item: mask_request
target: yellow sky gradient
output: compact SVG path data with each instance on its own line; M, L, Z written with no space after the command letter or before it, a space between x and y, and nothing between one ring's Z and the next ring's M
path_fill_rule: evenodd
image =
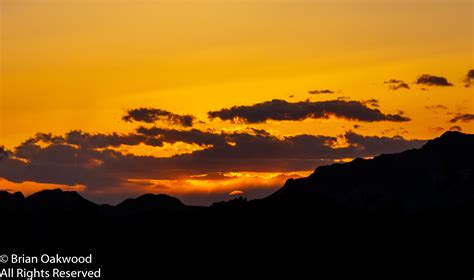
M474 87L464 88L463 80L468 70L474 68L474 2L469 0L431 1L386 0L358 1L248 1L56 0L1 0L1 42L0 143L10 150L37 132L64 133L74 128L89 132L130 132L137 126L120 120L126 109L140 107L158 107L175 113L195 115L207 124L198 124L198 128L235 129L246 127L218 120L208 121L206 112L236 105L249 105L274 99L319 101L345 97L355 100L379 99L381 112L394 115L400 109L413 121L403 123L391 122L362 123L358 132L365 135L402 135L408 139L426 139L435 137L453 125L448 122L456 113L474 113ZM355 122L331 118L327 120L307 120L300 122L273 122L251 125L279 135L311 134L337 136L352 129ZM454 87L431 87L426 92L413 82L423 73L447 77ZM393 78L404 80L411 86L410 90L390 91L384 81ZM314 89L332 89L338 93L332 95L311 95L307 92ZM473 122L457 122L464 132L474 133ZM448 110L436 113L424 107L439 104L446 106Z
M405 125L411 137L431 137L438 135L428 128L440 126L440 121L423 106L433 104L444 104L454 111L456 106L464 106L468 112L473 110L472 89L462 88L462 79L473 63L473 1L309 1L224 1L52 1L2 0L2 50L1 127L2 143L10 149L37 131L62 133L72 128L90 131L127 131L131 127L119 121L125 109L138 106L154 106L177 112L195 114L205 119L207 111L240 104L250 104L278 98L290 100L287 96L294 94L294 100L303 100L310 97L314 100L330 99L334 96L311 96L306 93L310 89L328 88L341 91L341 95L357 100L373 98L379 99L383 110L390 113L400 109L415 120ZM446 76L457 88L434 88L429 91L390 92L382 82L393 77L412 83L422 72ZM285 134L303 132L334 134L343 132L338 122L309 121L302 123L264 125ZM401 124L367 124L367 131L377 135L388 126L398 128ZM216 128L229 125L215 123ZM472 125L463 128L472 132Z

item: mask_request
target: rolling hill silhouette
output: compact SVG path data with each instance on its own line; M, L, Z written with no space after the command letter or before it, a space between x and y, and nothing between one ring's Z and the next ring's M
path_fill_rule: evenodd
M59 189L55 189L53 190L44 190L33 194L27 197L25 203L27 211L33 215L39 217L52 215L65 216L80 216L93 215L97 214L98 209L96 204L85 199L75 191L63 191Z
M338 262L355 262L360 256L360 252L369 252L377 256L384 253L403 254L405 259L425 259L438 266L424 271L439 272L443 265L454 264L458 272L472 277L470 267L460 256L472 253L474 232L471 225L474 212L474 135L446 131L441 137L428 141L421 149L411 150L396 154L381 155L371 159L356 159L351 162L318 167L308 178L291 179L280 189L266 198L248 201L240 198L216 203L209 207L186 206L177 199L166 195L146 194L134 199L127 199L116 206L100 205L90 202L77 193L58 190L47 190L25 197L20 193L0 192L0 216L3 222L2 240L8 240L12 249L18 244L41 250L48 248L68 248L73 251L89 249L102 256L104 264L115 277L138 279L137 273L141 272L143 277L153 274L156 263L176 274L176 259L197 271L211 261L224 267L233 262L245 264L245 269L262 269L258 265L263 259L274 266L304 272L317 258L320 263L337 258ZM120 251L136 256L133 260L124 260L114 252L118 247ZM225 247L236 242L245 259ZM202 252L217 252L209 259L202 258ZM143 256L144 250L154 255L153 262ZM115 271L122 266L130 268L128 276L123 270ZM408 256L403 250L412 252ZM305 257L311 251L311 258Z
M161 194L156 195L152 194L146 194L134 199L127 199L115 207L116 210L116 214L120 215L131 216L150 215L157 214L164 211L169 212L182 211L186 206L178 199L167 195Z

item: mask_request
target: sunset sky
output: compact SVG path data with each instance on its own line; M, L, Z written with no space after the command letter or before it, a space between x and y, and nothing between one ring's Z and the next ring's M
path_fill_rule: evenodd
M266 195L283 185L287 178L309 175L318 165L347 161L356 157L368 157L420 147L426 141L450 129L474 134L474 2L470 0L336 0L332 1L256 0L163 0L1 0L1 30L0 149L0 189L29 193L43 189L60 187L79 191L86 197L97 202L117 203L124 198L150 192L175 195L186 203L204 205L238 195L254 198Z

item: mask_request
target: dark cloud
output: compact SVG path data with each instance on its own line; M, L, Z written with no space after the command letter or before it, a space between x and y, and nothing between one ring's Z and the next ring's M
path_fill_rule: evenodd
M212 148L195 152L194 156L204 159L232 159L236 160L241 159L283 159L287 158L304 159L332 159L337 157L337 151L330 146L337 140L335 137L307 135L300 135L280 138L269 134L266 130L250 129L246 131L220 133L208 132L196 130L182 131L184 130L172 130L157 128L142 128L138 128L138 132L151 136L158 137L164 141L171 143L180 141L188 143L212 145ZM259 169L262 167L254 167Z
M121 118L125 121L130 122L136 121L137 122L153 123L157 121L165 121L169 123L174 125L178 125L186 127L191 127L196 119L193 115L181 115L175 114L171 112L159 109L153 108L138 108L136 109L132 109L128 110L126 115Z
M409 85L403 81L401 80L394 79L390 79L390 80L384 82L385 84L389 84L389 89L391 90L406 89L410 89Z
M470 79L474 79L474 69L470 69L472 70L469 70L466 76L466 78Z
M408 132L404 127L394 128L393 127L391 128L385 129L381 131L382 136L383 135L388 134L392 135L395 134L399 135L402 134L407 134Z
M407 140L400 136L389 137L369 136L365 136L352 132L348 132L344 135L349 144L355 145L359 148L357 157L362 155L369 156L391 153L396 153L407 150L421 147L427 141L423 140Z
M204 131L196 129L186 130L182 130L159 128L155 127L149 128L144 127L140 127L136 130L138 134L148 136L147 141L159 141L159 143L168 142L166 143L186 142L184 143L203 145L218 145L226 143L225 135L208 131ZM156 146L162 146L160 145L153 145Z
M402 80L395 79L391 79L386 81L383 83L388 84L397 84L405 82Z
M330 164L340 159L371 156L383 153L399 152L406 149L418 147L425 141L408 140L398 136L391 138L387 137L365 136L350 132L342 136L348 145L344 147L335 145L340 141L337 137L316 135L301 135L277 137L263 130L251 129L238 132L219 132L192 130L182 130L154 128L139 128L136 134L91 134L78 131L72 131L63 136L53 136L49 134L39 134L9 152L2 148L0 162L0 177L15 182L30 181L66 185L70 186L79 184L87 186L86 193L114 193L123 186L131 184L129 179L140 178L163 180L186 178L196 174L211 174L215 173L252 171L257 172L288 172L313 169L318 165ZM190 153L168 157L139 156L131 154L123 154L109 148L124 143L131 145L137 145L151 139L172 143L179 142L194 143L210 145L208 148ZM144 187L136 182L135 188Z
M338 100L347 101L351 99L350 97L346 96L340 96L335 99Z
M466 73L465 82L465 86L468 87L474 82L474 69L470 69L472 70L469 70L467 74Z
M332 94L336 92L333 91L328 89L325 89L321 90L311 90L307 92L310 94Z
M368 99L370 100L365 100L361 102L362 104L373 107L379 107L379 101L376 99Z
M75 130L68 132L65 136L65 142L69 144L76 145L80 146L84 148L97 148L116 147L122 145L137 145L141 143L144 143L147 139L141 135L135 134L120 134L116 133L106 134L91 134L82 132L82 131Z
M390 89L392 90L405 89L410 89L410 88L407 83L399 83L401 84L394 85L390 85Z
M108 153L78 148L64 144L52 144L46 147L42 147L31 142L24 144L16 149L14 157L5 158L0 161L0 176L10 181L15 182L34 181L34 182L55 184L72 185L82 184L92 188L105 188L118 185L121 180L119 177L113 174L104 173L102 168L100 162L104 163L108 159L113 159L112 155Z
M449 108L443 105L437 104L439 105L429 105L425 106L425 110L426 109L436 114L440 113L441 111L445 111Z
M450 120L451 123L455 123L459 121L465 122L469 122L474 120L474 114L459 114Z
M448 108L446 106L442 105L429 105L424 107L428 110L435 110L433 111L440 110L447 110Z
M7 151L4 146L0 146L0 160L4 159L2 158L7 158L9 155L8 149Z
M418 84L430 86L452 86L452 84L444 77L431 75L429 74L423 74L416 80L416 84Z
M321 118L326 119L332 116L348 120L354 120L367 122L384 121L403 122L411 120L399 114L383 114L380 110L367 107L363 102L338 100L314 102L309 101L292 103L282 100L274 100L247 106L236 106L222 110L209 112L208 114L211 119L218 118L235 122L254 123L262 123L269 120L282 121L297 121L310 118L315 119Z

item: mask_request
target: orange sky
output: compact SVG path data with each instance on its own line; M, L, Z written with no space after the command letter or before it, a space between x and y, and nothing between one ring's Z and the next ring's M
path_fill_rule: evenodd
M402 0L270 1L232 1L74 0L1 0L1 45L0 144L11 150L36 133L41 132L63 135L71 130L80 130L90 133L131 133L138 125L120 120L127 109L142 107L160 108L177 114L192 114L202 121L195 128L231 131L252 127L266 130L279 137L305 134L339 136L354 128L358 122L334 118L297 121L272 121L255 124L235 124L228 121L207 118L207 112L238 105L250 105L276 99L292 102L334 100L343 96L358 101L377 99L382 113L395 114L401 109L411 122L366 122L355 130L358 134L373 136L402 136L406 139L430 139L457 124L466 133L474 133L473 121L449 123L454 116L474 113L473 87L464 87L465 74L474 67L474 5L472 1ZM171 143L163 147L123 146L113 149L128 153L160 157L186 153L205 148L185 143ZM414 82L422 73L445 77L454 85L447 87L418 85ZM404 80L411 90L389 90L388 79ZM309 95L308 90L329 89L336 91L331 95ZM188 183L169 192L179 194L190 188ZM425 107L441 105L446 109L434 110ZM215 185L207 183L202 185L213 191ZM240 180L235 188L244 185Z

